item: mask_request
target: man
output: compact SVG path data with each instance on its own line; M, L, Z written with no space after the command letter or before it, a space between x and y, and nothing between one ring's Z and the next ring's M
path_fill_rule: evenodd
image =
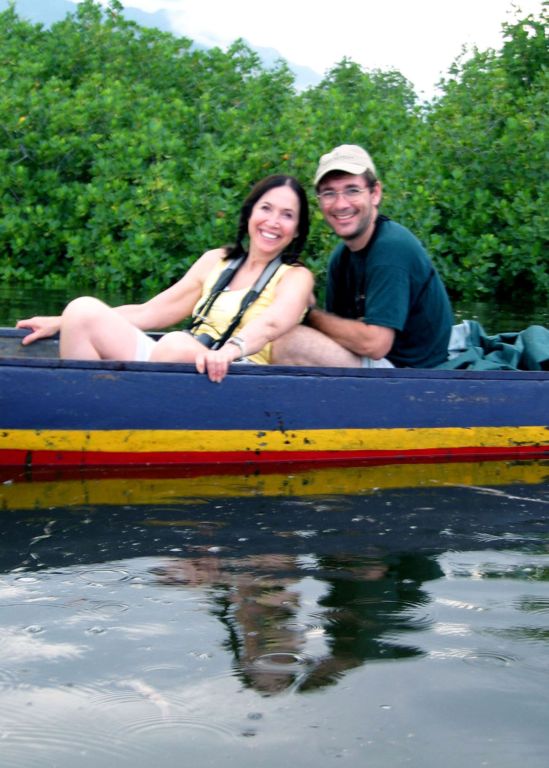
M319 203L326 222L342 240L331 255L328 266L325 311L312 305L303 324L275 342L273 350L273 363L346 367L406 367L429 368L444 362L448 355L448 344L453 323L453 314L445 288L424 247L410 231L379 213L382 191L372 159L364 149L356 145L342 145L321 157L314 181Z

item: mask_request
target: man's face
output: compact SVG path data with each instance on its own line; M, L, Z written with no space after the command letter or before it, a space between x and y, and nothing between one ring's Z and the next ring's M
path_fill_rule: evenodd
M317 193L321 209L326 221L336 234L344 240L352 250L358 250L366 245L373 231L377 210L381 197L381 187L378 181L371 191L363 176L337 172L329 174L320 181Z

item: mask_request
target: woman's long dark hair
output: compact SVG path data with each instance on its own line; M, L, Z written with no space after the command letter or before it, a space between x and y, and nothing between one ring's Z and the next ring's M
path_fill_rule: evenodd
M310 225L308 199L302 186L294 177L283 174L279 174L266 177L255 184L244 201L241 210L235 245L227 246L226 260L237 257L246 252L243 242L248 234L248 224L254 205L265 193L274 188L288 186L295 192L299 200L298 233L282 254L282 262L287 263L295 263L303 249L307 239Z

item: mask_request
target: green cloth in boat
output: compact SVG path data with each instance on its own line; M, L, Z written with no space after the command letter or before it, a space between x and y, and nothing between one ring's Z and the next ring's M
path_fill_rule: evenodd
M501 370L549 370L549 329L540 325L532 325L519 332L506 332L489 336L477 321L467 320L463 322L467 330L463 349L446 362L436 366L440 369Z

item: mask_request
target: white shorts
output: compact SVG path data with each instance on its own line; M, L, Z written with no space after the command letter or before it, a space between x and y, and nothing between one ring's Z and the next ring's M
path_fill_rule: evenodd
M375 360L368 357L362 357L362 368L393 368L395 367L390 361L385 358Z
M136 362L148 362L156 341L140 330L136 328L137 338L134 360Z
M134 362L148 362L150 358L153 349L156 343L156 341L146 334L138 329L136 329L137 336L137 340L134 358ZM242 358L234 362L237 364L254 364L254 361L252 361L247 358Z

